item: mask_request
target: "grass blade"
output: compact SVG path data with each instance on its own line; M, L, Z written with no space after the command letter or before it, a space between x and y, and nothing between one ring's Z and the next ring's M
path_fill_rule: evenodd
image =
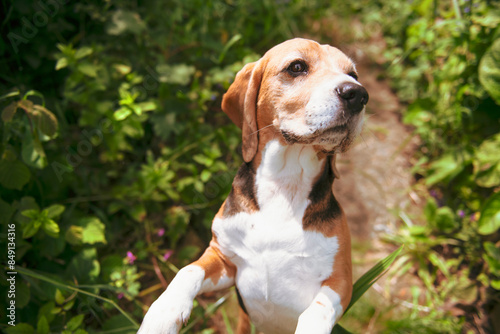
M360 278L356 282L353 286L353 291L350 303L346 309L344 315L374 283L387 271L398 256L401 252L403 248L403 245L390 254L385 258L381 260L376 264ZM333 328L332 334L349 334L351 333L338 324Z
M360 278L356 282L353 287L353 291L351 300L349 305L344 313L346 313L369 288L386 272L401 252L403 248L403 245L390 254L385 258L381 260Z
M81 289L75 286L74 286L60 282L28 269L20 267L16 267L16 271L24 275L37 279L41 280L59 287L65 289L77 292L78 293L86 295L110 304L124 316L128 319L135 329L139 329L139 324L126 312L121 308L112 300L98 295Z

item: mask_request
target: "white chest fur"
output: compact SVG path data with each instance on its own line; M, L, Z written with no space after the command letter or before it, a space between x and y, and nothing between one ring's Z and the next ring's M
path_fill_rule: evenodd
M338 249L337 236L328 238L318 232L304 231L302 219L309 202L308 198L314 182L323 169L325 161L319 160L312 147L299 145L281 146L278 141L270 141L263 152L262 161L256 173L256 198L260 209L252 214L241 212L229 217L214 219L213 230L221 250L237 267L236 284L252 321L258 328L266 333L293 333L297 324L297 318L309 305L319 291L322 282L331 275L335 255Z

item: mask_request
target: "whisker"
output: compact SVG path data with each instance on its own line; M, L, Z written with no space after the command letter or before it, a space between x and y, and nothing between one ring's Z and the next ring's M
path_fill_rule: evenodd
M366 147L369 148L369 146L366 141L364 137L363 138L363 134L360 134L360 136L362 139Z
M271 124L269 125L264 127L248 135L249 136L250 136L268 127L273 126L273 124Z

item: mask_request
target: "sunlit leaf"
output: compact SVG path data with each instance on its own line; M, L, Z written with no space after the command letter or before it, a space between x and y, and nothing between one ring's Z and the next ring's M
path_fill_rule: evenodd
M55 295L54 299L57 304L62 305L65 301L65 297L59 289L56 289Z
M68 329L69 330L74 331L79 327L80 327L83 321L84 317L83 313L72 318L67 322L66 326Z
M134 34L138 34L142 32L146 27L140 16L135 12L123 10L120 9L113 13L112 17L112 21L107 30L108 34L113 35L118 35L122 34L126 32L130 32Z
M49 137L54 137L57 131L58 123L57 119L53 113L44 107L40 105L33 105L33 116L37 125L41 132Z
M433 185L439 182L452 177L456 175L463 170L464 166L461 162L458 156L454 154L447 154L432 163L430 167L430 171L425 181L425 185L429 186Z
M73 225L68 228L68 229L65 234L65 237L66 241L72 245L80 245L82 244L83 234L83 230L84 228L80 226Z
M102 243L106 243L105 233L104 235L105 226L98 218L94 217L84 218L80 219L79 224L84 227L82 235L82 242L88 244Z
M56 64L55 69L55 70L59 70L68 66L68 59L65 57L61 57L63 58L59 58Z
M93 49L90 47L81 47L80 49L76 50L75 54L75 58L78 59L80 59L85 57L93 53Z
M38 130L35 130L35 134L33 134L29 131L26 132L23 138L21 153L22 160L29 166L39 169L42 169L46 167L48 163L46 155L42 145L37 135Z
M44 231L47 235L51 237L56 238L59 236L60 229L58 224L54 221L51 219L47 219L43 221L42 227Z
M130 115L132 114L132 110L131 109L126 107L123 107L115 111L113 115L114 119L120 121L125 119Z
M497 231L500 227L500 192L494 194L487 200L482 209L480 217L478 222L479 228L478 232L483 235L491 234Z
M36 219L34 219L27 223L28 224L23 227L23 238L25 239L30 238L35 235L38 231L41 225L41 221Z
M4 122L8 122L12 120L13 117L16 112L18 107L18 103L17 101L13 101L3 109L2 114L2 119Z
M344 313L346 313L357 301L384 273L388 270L394 261L402 251L403 245L390 254L385 258L381 260L360 278L356 282L353 287L353 291L351 300L349 305L346 309Z
M47 212L48 218L52 218L50 219L56 218L62 214L64 212L65 208L63 205L57 204L55 204L50 206L45 209Z
M80 72L90 77L94 77L93 78L97 76L97 66L87 62L85 62L78 65L77 68Z
M484 88L495 101L500 105L500 38L494 42L486 52L482 58L479 64L479 79L481 84Z
M156 67L156 69L159 75L159 81L162 82L169 83L173 84L186 85L190 82L192 77L196 71L195 67L189 65L183 64L171 65L165 64L161 64Z

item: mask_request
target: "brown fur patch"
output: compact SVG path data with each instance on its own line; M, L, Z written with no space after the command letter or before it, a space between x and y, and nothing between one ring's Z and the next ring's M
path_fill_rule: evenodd
M334 260L332 275L321 284L324 286L328 286L340 296L342 306L345 311L350 302L352 295L353 286L352 285L352 271L351 248L351 243L349 230L344 215L337 229L336 235L338 239L339 247Z
M210 279L216 286L220 279L225 276L230 277L234 277L236 273L236 266L223 255L218 249L217 243L215 237L209 246L199 260L195 261L193 264L201 267L205 272L205 279Z
M237 174L233 182L231 191L223 205L224 207L222 215L224 217L232 216L240 212L244 212L251 213L260 210L256 199L255 178L255 171L249 163L244 163L239 169Z
M304 230L311 231L316 231L321 233L327 237L331 237L337 234L337 228L343 217L343 213L339 204L336 200L332 192L333 181L335 177L331 166L330 159L333 157L327 157L323 167L323 171L315 182L309 195L310 203L304 212L303 221Z

